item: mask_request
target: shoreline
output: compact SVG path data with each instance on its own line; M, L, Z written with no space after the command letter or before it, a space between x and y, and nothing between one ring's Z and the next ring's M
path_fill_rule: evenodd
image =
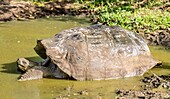
M79 16L88 17L94 12L87 9L88 8L83 8L81 4L79 4L68 2L46 2L42 3L34 2L12 2L8 3L0 1L0 22L12 21L13 20L24 21L31 20L39 18L48 18L52 17L69 15L70 16ZM168 29L164 29L156 30L151 33L145 33L144 30L146 29L141 30L137 30L138 34L140 34L148 43L148 45L159 45L164 46L164 47L169 49L170 47L170 28L166 28ZM90 18L90 19L92 23L96 23L93 18Z
M0 21L8 21L17 20L21 21L34 19L46 17L52 17L62 15L70 15L74 16L81 15L85 16L85 12L86 14L87 10L80 9L80 5L76 5L75 3L53 2L38 3L36 2L9 2L11 3L0 2Z

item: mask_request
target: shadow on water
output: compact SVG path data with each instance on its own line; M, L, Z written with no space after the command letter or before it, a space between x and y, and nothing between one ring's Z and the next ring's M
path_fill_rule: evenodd
M156 45L150 45L150 48L151 46L154 50L163 51L170 52L170 48L165 47L165 46L158 45L154 46Z
M19 72L17 70L17 63L16 62L13 62L9 63L1 64L3 65L2 69L4 70L0 71L1 72L8 73L19 74Z
M169 69L170 69L170 63L163 62L163 65L160 67L158 68Z
M0 71L0 72L14 74L20 74L20 72L16 69L18 69L17 66L17 61L16 63L17 59L16 61L9 63L1 64L3 65L2 69L4 70ZM26 57L26 59L27 59L38 62L43 61L40 57Z

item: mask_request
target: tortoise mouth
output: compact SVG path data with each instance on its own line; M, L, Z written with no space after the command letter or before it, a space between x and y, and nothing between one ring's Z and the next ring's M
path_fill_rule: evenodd
M47 59L46 50L43 45L41 41L43 40L37 40L37 44L34 48L35 51L41 58L46 59L46 57Z
M26 68L25 70L24 66L18 64L18 66L17 70L22 73L25 73L26 72Z

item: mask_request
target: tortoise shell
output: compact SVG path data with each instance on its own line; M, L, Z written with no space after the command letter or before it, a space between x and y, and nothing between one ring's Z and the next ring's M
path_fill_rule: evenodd
M74 78L78 80L100 80L120 78L134 76L142 75L149 69L155 66L159 61L155 60L151 54L146 42L142 37L130 31L124 29L118 26L113 26L113 27L101 25L93 25L86 27L78 27L62 31L51 38L45 39L37 42L37 47L36 45L35 50L43 59L49 57L52 61L57 66L65 73Z

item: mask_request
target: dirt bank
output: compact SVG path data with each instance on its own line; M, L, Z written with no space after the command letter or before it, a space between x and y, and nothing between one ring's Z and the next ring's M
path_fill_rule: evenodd
M170 48L170 28L166 28L168 29L157 30L152 33L144 33L142 34L143 36L147 41L149 45L160 45L165 47L166 48Z
M52 2L42 3L24 2L9 2L11 3L0 2L0 21L4 21L19 20L23 20L34 19L43 17L47 17L61 15L82 15L88 11L86 10L80 9L80 5L72 4L74 3L62 2Z

